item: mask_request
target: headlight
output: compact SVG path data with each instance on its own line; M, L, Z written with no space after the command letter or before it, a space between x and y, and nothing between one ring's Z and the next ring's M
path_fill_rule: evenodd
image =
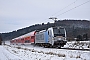
M58 40L61 40L61 38L58 38Z

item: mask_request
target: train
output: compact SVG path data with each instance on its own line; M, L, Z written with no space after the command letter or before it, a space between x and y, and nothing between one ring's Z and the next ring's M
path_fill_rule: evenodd
M61 27L62 26L58 26L56 27L51 27L47 29L43 30L40 31L36 30L24 35L18 37L11 40L10 43L10 44L14 44L12 45L17 44L32 44L46 47L56 47L60 48L64 46L67 42L66 37L66 32L65 28Z

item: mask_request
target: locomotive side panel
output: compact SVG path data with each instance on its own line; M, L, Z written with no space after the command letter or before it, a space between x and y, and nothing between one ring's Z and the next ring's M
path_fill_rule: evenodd
M36 33L35 36L35 43L44 43L45 42L44 38L44 34L42 33Z
M44 32L36 33L35 36L35 43L48 43L48 32L46 31Z

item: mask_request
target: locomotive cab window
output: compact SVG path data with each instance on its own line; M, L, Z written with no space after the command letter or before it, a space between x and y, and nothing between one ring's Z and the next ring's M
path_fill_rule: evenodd
M65 32L64 28L55 28L53 29L54 33L54 36L61 36L65 37Z

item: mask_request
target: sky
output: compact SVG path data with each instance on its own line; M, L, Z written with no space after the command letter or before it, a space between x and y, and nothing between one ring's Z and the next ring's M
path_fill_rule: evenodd
M64 0L0 0L0 33L10 32L16 30L27 27L32 25L45 23L52 22L54 21L49 19L51 17L57 17L59 19L78 19L76 20L80 19L84 20L85 19L90 20L90 0L66 0L68 1ZM84 3L86 4L83 4Z

